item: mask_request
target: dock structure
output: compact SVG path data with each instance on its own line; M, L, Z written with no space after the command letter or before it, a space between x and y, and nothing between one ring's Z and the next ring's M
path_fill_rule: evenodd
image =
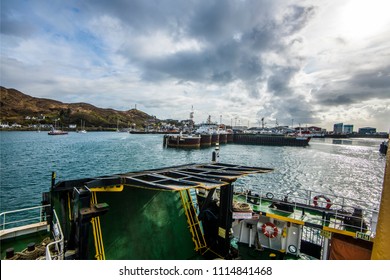
M310 138L304 137L287 136L283 135L263 134L249 134L243 133L241 134L234 134L233 139L233 143L238 144L259 145L282 146L306 146L309 144Z
M244 133L215 133L213 134L199 134L194 136L192 135L164 135L164 147L185 148L197 148L214 146L218 144L230 144L257 145L280 146L298 146L303 147L308 145L311 138L304 136L294 136L275 134Z

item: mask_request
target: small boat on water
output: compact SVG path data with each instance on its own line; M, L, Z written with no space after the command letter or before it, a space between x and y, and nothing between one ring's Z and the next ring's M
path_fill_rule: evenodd
M52 127L51 131L48 132L48 135L64 135L68 134L68 132L63 130L60 130L53 128Z
M85 120L84 122L81 120L80 130L75 131L78 133L83 133L83 134L88 132L86 131L85 126Z
M57 129L57 122L56 120L54 126L52 126L50 132L49 130L48 135L65 135L69 133L66 131Z
M376 228L385 219L378 219L378 207L369 208L357 200L308 190L291 193L257 189L247 185L235 185L237 179L247 175L256 176L273 171L273 169L215 162L200 164L192 164L103 176L82 178L56 182L53 172L50 190L43 193L42 205L19 210L1 213L0 218L1 259L59 259L135 260L151 259L156 260L171 259L307 259L370 259L376 239Z

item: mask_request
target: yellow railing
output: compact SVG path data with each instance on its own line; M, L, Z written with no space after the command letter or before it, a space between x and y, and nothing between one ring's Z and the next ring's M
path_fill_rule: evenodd
M190 192L187 188L186 190L179 191L183 206L184 210L192 237L193 240L195 245L195 251L198 251L204 248L206 248L206 243L197 215L195 207L194 207Z

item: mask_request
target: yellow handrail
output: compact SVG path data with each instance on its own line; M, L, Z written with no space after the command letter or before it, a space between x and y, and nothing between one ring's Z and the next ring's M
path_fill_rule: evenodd
M195 250L197 251L206 247L206 242L202 231L200 227L200 223L196 214L196 211L192 201L190 192L187 188L186 190L179 191L182 202L185 214L187 218L187 223L189 224L189 228L192 235L192 238L195 244Z
M101 228L100 221L100 217L96 217L91 220L93 232L96 254L95 256L97 260L105 260L105 254L103 241ZM96 192L92 192L92 196L91 203L96 205L97 201Z

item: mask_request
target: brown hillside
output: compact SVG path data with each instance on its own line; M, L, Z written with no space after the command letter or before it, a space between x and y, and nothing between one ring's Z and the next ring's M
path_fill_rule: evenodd
M118 123L120 127L126 127L136 125L138 128L144 125L153 118L144 112L134 109L126 111L120 111L112 109L102 109L86 103L64 103L54 100L42 98L36 98L25 94L15 89L8 89L0 86L1 91L0 100L0 120L3 122L15 122L26 125L32 122L25 117L31 117L40 118L39 123L53 123L54 119L59 119L63 125L74 124L78 124L83 120L88 127L117 127Z

